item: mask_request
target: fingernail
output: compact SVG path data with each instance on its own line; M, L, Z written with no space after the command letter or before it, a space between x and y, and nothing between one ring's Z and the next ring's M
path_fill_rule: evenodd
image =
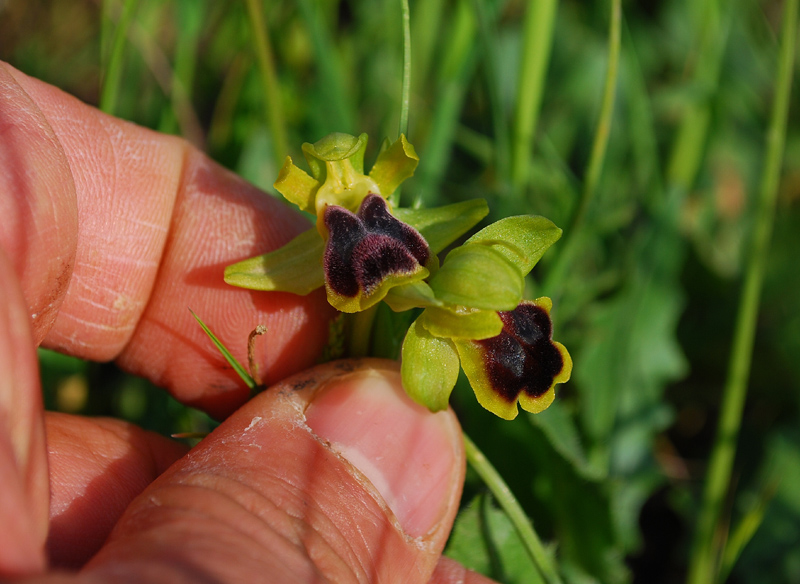
M332 381L316 395L306 411L307 424L317 436L329 442L331 446L369 479L397 518L404 531L413 538L432 532L457 502L463 469L460 429L453 413L445 411L434 414L410 400L402 389L399 372L390 371L368 371Z

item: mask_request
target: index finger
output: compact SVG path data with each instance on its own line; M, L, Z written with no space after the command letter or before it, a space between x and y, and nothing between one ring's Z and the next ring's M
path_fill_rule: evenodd
M247 334L258 324L265 324L269 332L259 345L264 383L272 383L315 362L327 338L328 321L332 313L320 292L303 297L279 293L253 293L227 286L222 280L225 265L282 245L309 226L302 217L218 165L179 138L162 135L99 112L55 88L28 77L8 65L0 64L0 128L4 137L0 150L0 207L4 212L0 242L12 259L31 313L35 337L46 346L84 358L99 360L116 359L125 368L169 389L178 399L222 417L237 407L247 398L247 391L194 321L188 309L193 308L239 359L245 360Z

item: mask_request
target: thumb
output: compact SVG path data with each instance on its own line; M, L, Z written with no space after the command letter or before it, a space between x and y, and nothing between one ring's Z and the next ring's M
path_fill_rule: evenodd
M244 581L429 582L449 532L458 506L464 473L464 455L458 422L451 410L433 414L408 399L402 390L397 365L390 361L362 360L331 363L292 377L250 401L142 493L125 512L102 550L85 569L88 575L111 579L123 576L132 581Z

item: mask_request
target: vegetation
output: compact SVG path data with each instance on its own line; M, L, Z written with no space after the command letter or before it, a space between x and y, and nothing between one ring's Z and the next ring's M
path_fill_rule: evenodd
M411 0L410 9L411 60L407 135L421 157L415 176L403 183L402 204L432 207L474 198L487 198L491 213L480 227L503 217L531 213L546 216L565 232L526 279L526 298L552 297L555 334L574 357L573 375L547 411L505 422L478 406L462 374L451 400L467 433L503 477L544 543L535 549L548 567L543 581L586 582L765 582L800 581L800 277L795 254L800 247L800 114L790 107L797 21L797 0L656 0L622 3L618 0ZM269 192L287 153L301 160L300 145L334 132L372 135L366 158L374 161L383 136L394 142L401 127L404 43L401 0L298 0L291 2L184 0L12 0L0 6L0 58L116 115L165 132L180 133L215 158ZM42 351L43 378L49 407L81 413L118 415L166 433L201 431L212 422L138 380L124 376L109 365L86 364ZM477 473L470 471L449 554L503 582L532 582L536 573L520 539ZM376 314L370 353L396 357L407 325L382 308Z

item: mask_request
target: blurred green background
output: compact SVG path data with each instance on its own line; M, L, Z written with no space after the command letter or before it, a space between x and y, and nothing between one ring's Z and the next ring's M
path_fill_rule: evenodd
M465 428L506 479L555 557L565 582L684 582L727 370L741 286L748 257L776 79L783 1L654 0L622 3L614 99L603 118L612 4L605 0L411 0L412 62L408 136L422 158L416 176L403 186L402 201L430 206L477 197L487 198L494 220L511 214L540 213L565 228L565 237L547 253L530 278L528 296L547 294L554 299L555 338L568 346L576 364L573 377L547 412L505 423L478 407L467 384L460 380L452 401ZM384 138L396 139L401 108L403 41L400 0L302 0L278 2L250 0L6 0L0 3L0 58L84 100L142 125L183 136L252 182L268 190L287 151L300 160L300 145L335 131L370 134L369 162ZM800 159L800 110L790 107L772 242L767 261L749 385L729 495L723 504L723 536L731 526L731 550L756 529L731 570L728 582L800 582ZM214 422L109 364L89 364L42 351L42 377L48 407L70 412L120 416L164 433L205 430ZM476 477L469 473L462 511L448 553L506 583L537 581L509 525ZM397 350L391 314L378 313L376 353L390 355ZM599 119L610 121L605 158L594 154Z

